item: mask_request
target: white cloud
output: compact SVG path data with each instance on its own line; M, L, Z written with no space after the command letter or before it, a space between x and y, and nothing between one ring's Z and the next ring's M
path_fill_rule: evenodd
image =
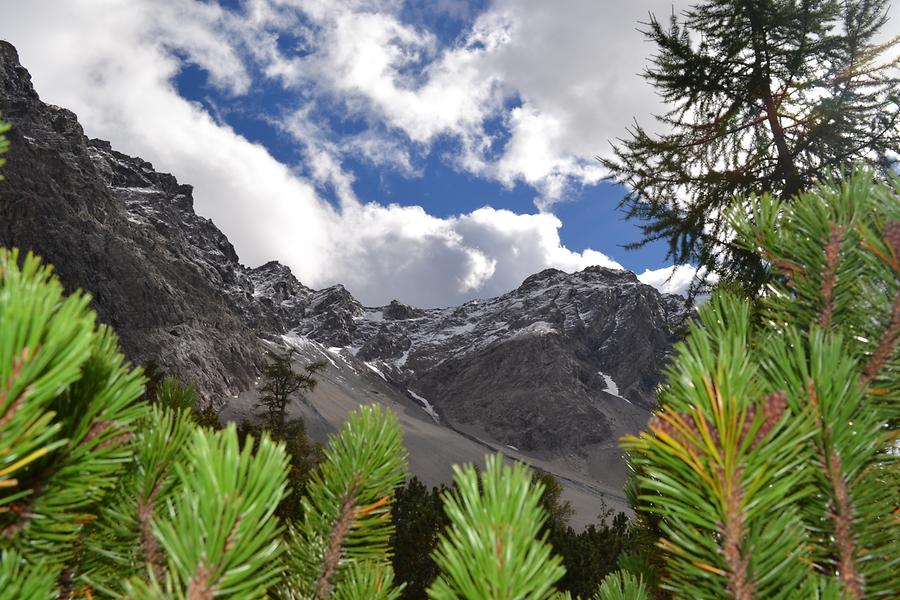
M322 199L313 184L273 158L262 146L252 143L216 121L200 107L180 97L171 82L181 65L175 51L211 70L219 85L234 94L244 88L246 70L232 59L236 56L233 46L216 28L228 29L227 16L215 9L186 0L165 2L126 0L53 2L48 0L20 4L5 16L10 41L18 47L23 62L32 73L35 87L45 100L75 110L88 135L110 139L119 150L142 157L194 186L197 213L211 217L230 238L243 260L252 266L276 257L290 266L306 284L318 287L342 281L365 302L378 305L393 297L424 306L453 304L469 298L505 292L530 273L549 266L572 270L592 264L616 264L597 251L571 252L560 245L558 219L548 214L523 215L487 208L445 220L428 215L421 208L360 204L352 193L351 180L335 160L336 150L327 144L311 145L308 165L314 179L335 186L342 203L337 209ZM275 18L261 12L260 21Z
M671 266L653 270L647 269L637 277L641 282L652 286L664 293L674 294L678 294L686 296L690 287L697 275L697 268L687 265Z
M570 270L613 261L597 251L571 252L560 244L558 219L544 212L521 214L487 208L443 220L426 214L421 208L361 204L353 190L354 176L343 164L348 154L417 177L417 160L428 155L437 140L448 138L458 143L449 158L456 167L509 186L524 183L535 189L537 207L545 212L574 186L594 185L604 174L592 157L607 150L607 140L620 136L634 114L647 124L660 107L652 89L638 77L650 49L637 29L650 11L662 16L672 11L672 1L600 2L593 0L494 0L451 45L444 44L433 33L402 20L402 0L244 0L238 13L198 0L2 0L5 35L18 47L39 92L46 100L75 110L89 135L110 139L119 150L142 157L194 185L197 212L214 219L249 265L276 258L290 265L308 286L344 282L367 303L380 303L392 297L424 305L446 304L506 291L530 273L549 266ZM298 97L295 114L269 116L299 141L302 166L290 168L177 94L172 80L187 62L199 65L226 96L251 95L260 76L287 86ZM690 268L667 269L642 273L641 279L665 290L681 292L690 279ZM324 110L343 113L367 123L362 132L334 132L321 117ZM448 0L434 9L464 20L470 12ZM322 198L323 188L340 200L336 208ZM900 18L889 24L890 33L900 31ZM294 40L289 50L280 42L286 34ZM689 2L677 0L675 10Z
M510 187L521 181L538 190L537 206L542 210L565 197L571 187L596 184L605 173L593 157L608 150L608 141L625 133L624 128L634 114L649 114L660 107L651 87L641 83L636 74L645 66L646 45L636 25L651 11L664 13L672 9L671 0L649 0L643 3L599 3L594 0L568 0L559 4L536 0L496 0L454 45L439 49L433 35L399 19L399 3L382 4L378 13L370 5L343 1L324 5L297 0L277 0L277 5L293 4L318 26L315 48L301 59L284 56L274 49L263 58L265 72L296 88L312 87L353 111L426 148L437 137L448 134L463 143L457 165L478 175L493 178ZM509 138L498 142L486 130L486 123L500 115ZM504 107L510 102L519 104L507 113Z

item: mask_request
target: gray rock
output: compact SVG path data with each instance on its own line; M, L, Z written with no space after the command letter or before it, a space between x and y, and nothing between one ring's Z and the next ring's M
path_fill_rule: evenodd
M636 407L648 414L655 404L655 391L686 312L683 298L661 294L653 287L640 283L633 273L592 266L571 275L552 268L528 277L519 288L505 295L445 309L413 309L394 302L387 306L361 309L348 299L317 306L318 314L293 332L330 346L343 346L362 360L372 363L398 387L412 389L428 399L451 426L468 428L525 451L575 453L589 445L608 443L626 413L632 415Z
M6 181L0 185L0 244L34 251L53 265L67 289L88 290L100 319L114 328L127 355L138 364L154 359L169 372L196 384L206 397L233 395L255 379L260 353L257 336L248 323L268 321L252 300L253 286L227 238L210 222L192 212L192 187L180 184L170 175L155 172L149 163L115 152L107 142L86 139L74 113L41 102L11 45L0 41L0 115L12 125L9 136L12 148L4 172Z

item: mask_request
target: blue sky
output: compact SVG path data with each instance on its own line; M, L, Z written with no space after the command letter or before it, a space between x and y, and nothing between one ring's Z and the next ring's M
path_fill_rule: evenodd
M356 178L353 188L362 201L423 207L428 213L442 218L469 212L486 205L517 212L533 210L537 189L520 181L509 188L493 180L468 173L448 163L444 156L453 153L455 142L449 138L437 142L416 157L416 172L412 174L375 165L365 159L352 156L345 157L344 165ZM665 242L654 242L642 248L625 251L622 246L642 239L638 221L628 220L618 205L625 193L624 187L608 181L602 181L594 185L573 187L560 202L553 204L549 210L561 220L560 239L565 246L578 253L591 247L613 257L625 268L639 273L648 269L658 269L667 265ZM247 96L232 96L210 84L207 72L196 65L185 64L175 80L179 94L186 99L200 103L220 121L251 141L261 143L279 161L303 170L302 155L296 142L269 119L290 109L296 96L275 84L262 85ZM345 135L364 130L368 125L363 121L342 117L340 110L325 111L325 116L336 135ZM437 21L441 37L452 40L460 34L459 21ZM325 186L319 192L332 203L337 203L333 190ZM486 129L492 134L503 135L502 124L496 123ZM598 153L609 144L605 141L598 140ZM434 16L426 13L426 22L435 23ZM410 16L422 18L420 11Z
M15 44L43 99L75 110L89 136L107 138L121 151L137 155L194 186L195 208L226 232L245 264L253 266L274 258L288 265L302 282L315 288L342 282L367 305L396 299L418 305L442 306L507 292L532 272L549 267L572 271L594 264L632 269L645 281L667 291L681 292L692 274L687 268L671 279L663 243L628 252L621 246L641 239L637 223L626 221L617 206L625 190L603 179L608 175L594 157L609 152L609 140L624 135L633 117L647 124L660 107L652 90L638 75L650 50L636 29L649 12L669 12L671 1L623 2L514 0L108 0L36 1L12 6L2 34Z

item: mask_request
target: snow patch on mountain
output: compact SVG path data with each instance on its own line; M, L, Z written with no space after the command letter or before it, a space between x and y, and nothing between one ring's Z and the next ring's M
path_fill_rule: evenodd
M440 418L438 414L431 403L426 399L418 394L414 392L410 389L407 389L408 393L415 399L420 402L423 408L432 418L436 423L440 423Z
M604 379L606 386L604 391L629 403L632 404L632 402L626 398L620 395L618 386L612 377L598 370L598 374Z
M388 381L387 378L381 370L371 362L365 361L364 364L371 370L381 377L383 380Z
M558 330L549 323L545 321L538 321L516 331L511 337L534 336L541 336L545 335L558 334Z

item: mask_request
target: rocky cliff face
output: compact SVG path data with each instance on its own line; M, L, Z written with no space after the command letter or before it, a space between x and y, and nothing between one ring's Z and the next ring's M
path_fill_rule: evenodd
M653 393L685 312L682 298L663 295L639 281L631 272L592 267L571 275L551 268L527 278L519 288L503 296L444 309L418 309L395 302L383 307L364 308L341 286L311 293L304 288L295 298L280 297L280 302L301 308L305 314L289 335L311 339L351 355L458 428L528 451L572 450L609 441L625 414L641 408L645 414L654 404ZM277 287L284 290L296 285L291 276Z
M41 102L12 45L0 41L0 115L14 126L8 135L12 147L4 173L7 180L0 185L0 244L32 250L54 265L66 288L89 290L100 319L114 327L128 356L139 364L153 358L171 372L197 384L206 395L229 396L248 386L255 376L260 350L253 324L275 327L278 322L260 310L252 298L254 287L227 239L211 222L193 213L190 185L180 185L173 176L155 172L149 163L113 151L108 143L87 139L73 112Z
M89 290L101 320L115 327L126 353L138 364L154 358L168 371L196 384L206 397L228 398L253 387L266 344L312 344L349 365L347 378L363 372L421 411L422 417L469 437L540 455L577 455L594 446L613 447L618 434L641 427L653 402L653 391L684 315L682 301L640 283L632 273L595 267L571 275L551 268L527 278L520 287L500 297L443 309L420 309L395 302L383 307L364 307L341 285L317 291L300 284L287 267L273 261L252 270L242 265L227 238L210 221L193 213L191 187L155 170L148 162L116 152L107 142L86 138L73 113L41 102L11 45L0 42L0 114L13 125L5 182L0 185L0 244L33 250L55 266L66 287Z

